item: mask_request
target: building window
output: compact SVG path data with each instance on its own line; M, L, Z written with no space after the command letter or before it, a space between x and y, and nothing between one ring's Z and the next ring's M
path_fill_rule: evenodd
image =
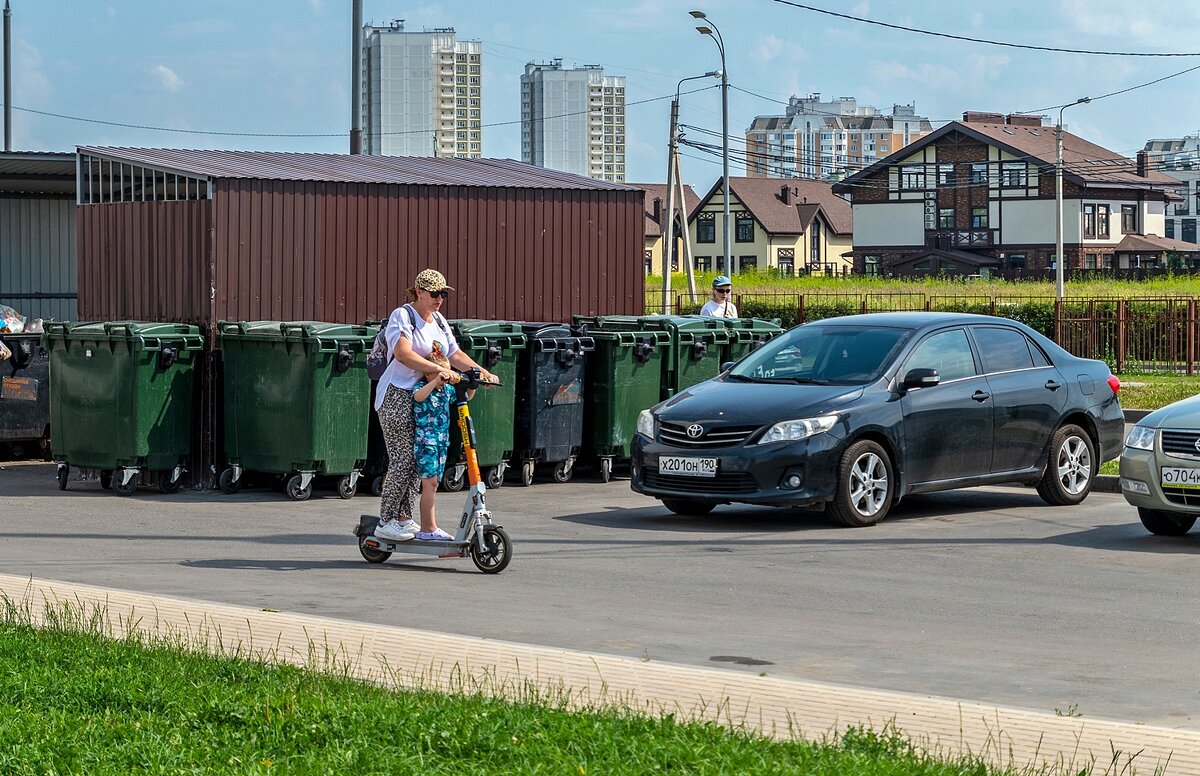
M1025 253L1013 253L1009 255L1008 264L1010 271L1024 271L1027 267L1027 258Z
M1097 269L1098 254L1094 253L1085 253L1084 260L1084 269Z
M980 185L987 184L988 167L987 163L971 163L970 182L971 185Z
M779 249L777 255L777 263L780 274L789 276L794 274L794 249Z
M972 209L971 214L971 229L988 229L988 207L977 207Z
M880 265L880 255L870 254L864 256L864 275L872 277L878 276Z
M645 273L649 275L652 271L653 260L652 259L652 251L648 250L645 250L644 253Z
M1165 237L1169 239L1174 239L1175 235L1175 223L1173 219L1167 219L1165 222Z
M943 208L938 210L938 228L944 230L951 230L955 228L955 210L952 208Z
M697 243L715 243L715 214L711 213L702 213L697 217L696 234Z
M1197 242L1196 218L1181 219L1182 227L1180 239L1186 242L1195 243Z
M1109 205L1105 204L1098 204L1096 212L1096 229L1098 238L1107 238L1110 236L1109 227Z
M1112 253L1104 253L1102 255L1103 269L1113 269L1114 254Z
M754 218L748 213L737 213L735 216L735 241L741 243L750 242L754 242L755 238L754 229Z
M1083 221L1082 225L1083 237L1086 239L1095 239L1096 235L1096 206L1091 203L1082 205L1082 217Z
M1137 233L1137 205L1121 205L1122 229L1122 234Z
M900 168L901 180L901 188L907 190L924 189L924 165L905 165Z
M739 272L753 271L757 271L758 263L757 256L753 255L743 255L738 257L739 263Z
M712 262L712 256L700 256L698 255L694 257L695 269L702 272L707 272L711 270Z
M1004 162L1001 166L1001 177L1000 186L1008 188L1015 188L1027 186L1027 165L1023 162Z
M810 264L816 264L820 262L821 252L821 224L819 220L814 219L810 231Z
M942 187L950 186L954 185L954 164L939 164L937 167L937 186Z

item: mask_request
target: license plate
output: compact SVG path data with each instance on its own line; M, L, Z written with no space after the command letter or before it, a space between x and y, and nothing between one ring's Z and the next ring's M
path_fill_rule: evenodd
M1170 487L1200 490L1200 468L1170 467L1161 467L1161 485Z
M685 457L681 456L659 456L659 469L662 474L699 477L715 477L717 473L718 458Z

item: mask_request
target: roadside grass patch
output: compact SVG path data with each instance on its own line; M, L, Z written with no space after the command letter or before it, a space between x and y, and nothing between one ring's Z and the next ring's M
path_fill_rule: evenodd
M955 775L1130 773L1127 767L1066 766L1051 770L997 770L972 757L944 760L925 754L891 726L878 731L854 728L832 741L776 740L706 722L642 716L616 708L573 711L554 701L509 703L477 693L449 694L421 691L393 691L330 673L236 657L201 654L179 639L138 636L107 638L104 614L59 607L37 628L28 610L5 599L0 602L0 736L0 772L7 774L148 772L458 774L770 774Z

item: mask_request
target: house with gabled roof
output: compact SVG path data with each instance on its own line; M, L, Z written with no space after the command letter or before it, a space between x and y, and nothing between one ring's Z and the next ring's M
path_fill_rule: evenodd
M833 185L834 192L850 197L855 225L853 255L855 270L867 275L989 274L993 273L1042 275L1053 268L1056 238L1056 131L1038 117L967 112L961 122L951 122L896 153ZM1181 184L1177 179L1153 169L1142 152L1133 160L1064 131L1063 178L1064 267L1067 271L1165 265L1167 254L1187 244L1163 239L1165 208Z
M669 193L666 184L654 183L627 183L632 187L642 189L644 193L644 259L647 274L661 274L664 248L665 222L669 205ZM679 271L682 252L683 220L676 217L676 243L672 261L673 271ZM682 209L685 219L699 205L699 198L692 187L684 184L684 201Z
M853 220L850 204L831 190L830 184L813 180L789 178L730 177L730 211L731 247L738 271L763 271L774 269L785 275L801 273L841 275L850 273L851 264L847 256L852 247ZM727 271L729 266L723 254L723 183L719 178L689 217L689 232L696 269L700 271Z

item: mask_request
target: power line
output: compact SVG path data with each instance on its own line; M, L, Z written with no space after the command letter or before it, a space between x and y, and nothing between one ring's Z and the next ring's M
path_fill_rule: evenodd
M1122 52L1052 47L992 40L952 34L888 23L876 20L828 10L787 0L772 0L777 3L794 7L799 9L861 23L902 31L967 42L1019 49L1104 56L1151 57L1200 57L1200 52L1167 53L1163 52Z
M1122 94L1153 85L1200 69L1200 66L1196 66L1174 73L1170 74L1148 82L1090 98L1091 102ZM1022 113L1033 114L1040 113L1046 111L1067 107L1076 103L1072 102L1039 109L1032 111L1026 111Z

